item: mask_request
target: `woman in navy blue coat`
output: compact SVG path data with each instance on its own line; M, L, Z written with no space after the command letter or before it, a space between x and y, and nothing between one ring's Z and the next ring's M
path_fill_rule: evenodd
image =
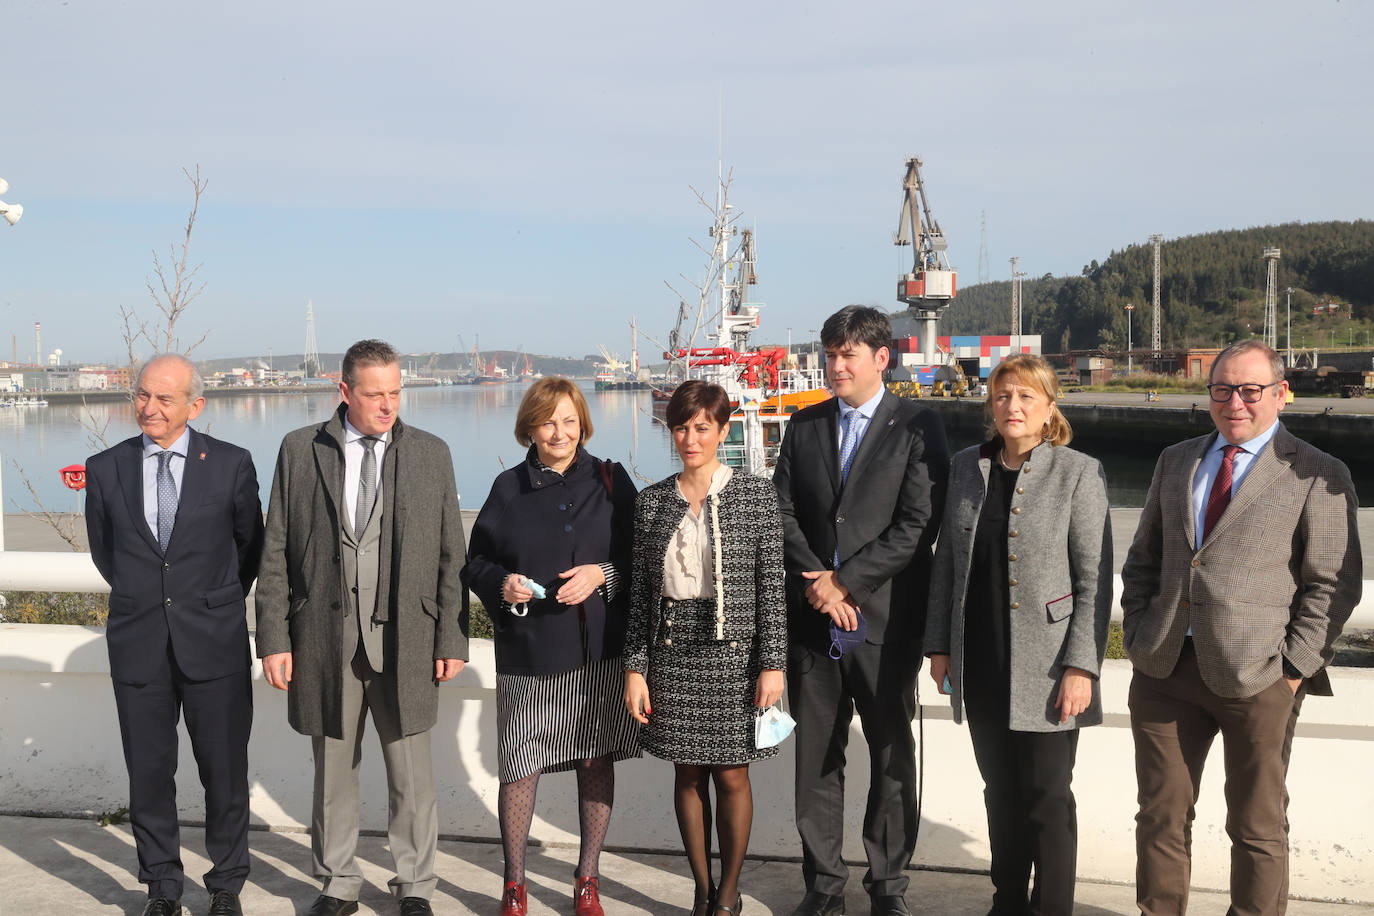
M585 399L573 381L553 376L538 381L526 393L516 418L515 437L529 449L525 461L498 476L473 528L464 576L469 587L482 600L494 624L497 673L498 757L500 787L498 811L506 860L501 916L522 916L526 911L524 860L538 780L542 773L577 770L582 847L574 889L577 916L599 916L598 862L614 799L614 761L638 755L637 725L621 703L627 588L633 543L634 484L620 465L592 457L583 446L593 431Z

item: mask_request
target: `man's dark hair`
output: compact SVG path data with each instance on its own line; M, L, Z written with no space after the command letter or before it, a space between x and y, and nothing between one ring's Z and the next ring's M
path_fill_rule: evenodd
M892 328L888 318L880 309L864 306L850 305L831 315L823 324L820 337L824 350L835 350L843 348L847 344L866 344L875 352L880 348L892 346Z
M342 380L352 388L356 383L358 368L368 366L384 366L399 363L399 353L395 348L383 341L375 339L363 339L351 345L344 356L342 364Z

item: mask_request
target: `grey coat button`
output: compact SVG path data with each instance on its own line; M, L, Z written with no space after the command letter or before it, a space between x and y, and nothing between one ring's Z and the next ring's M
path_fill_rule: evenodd
M1011 586L1018 586L1018 580L1014 578L1010 579L1008 584Z
M1019 609L1020 606L1018 602L1012 602L1010 605L1010 609L1014 610Z
M1018 559L1017 555L1013 554L1009 555L1009 561L1012 562L1016 562Z
M165 598L163 603L167 606L171 606L173 600L169 598Z
M1018 506L1019 507L1012 507L1011 511L1013 515L1017 515L1021 514L1022 509Z

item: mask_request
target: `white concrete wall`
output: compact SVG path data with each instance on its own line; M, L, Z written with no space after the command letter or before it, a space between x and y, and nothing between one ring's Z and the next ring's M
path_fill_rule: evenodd
M125 775L101 628L0 624L0 812L105 812L125 805ZM1374 902L1374 701L1374 671L1342 669L1333 672L1336 698L1310 698L1304 708L1291 763L1292 894L1309 897ZM1083 732L1076 771L1080 832L1079 874L1084 878L1133 882L1135 787L1126 699L1130 665L1109 661L1102 680L1108 723ZM496 839L494 664L491 642L473 641L473 661L455 683L445 686L434 739L442 834ZM989 863L981 786L965 729L951 723L948 706L923 676L925 756L924 809L916 861L928 866L985 869ZM309 741L286 726L284 695L268 687L255 670L255 722L250 750L253 819L263 825L302 827L309 822L311 779ZM648 757L618 765L617 804L608 843L624 847L676 850L678 840L671 807L671 765ZM781 755L753 767L756 811L751 853L796 857L800 853L792 823L790 739ZM1194 834L1195 886L1225 888L1228 863L1219 741L1209 761ZM575 776L569 773L548 776L541 787L533 836L544 841L576 843ZM846 856L862 861L859 827L867 782L867 759L856 720L849 766ZM385 828L386 796L379 753L370 739L363 765L363 826ZM185 819L202 819L203 810L189 745L183 741L178 802Z

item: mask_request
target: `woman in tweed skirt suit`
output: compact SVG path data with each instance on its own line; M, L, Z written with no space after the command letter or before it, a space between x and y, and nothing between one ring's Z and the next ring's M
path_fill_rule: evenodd
M741 904L738 882L753 817L748 763L775 754L776 748L757 749L753 743L756 711L776 703L783 691L786 641L782 530L772 483L721 465L716 452L728 434L731 407L722 387L693 379L677 387L665 416L683 465L682 472L643 490L636 501L634 562L625 655L625 703L640 724L642 748L675 764L675 806L681 835L696 885L693 916L739 916ZM721 849L721 879L718 889L712 884L710 860L711 782L717 791L716 819Z

